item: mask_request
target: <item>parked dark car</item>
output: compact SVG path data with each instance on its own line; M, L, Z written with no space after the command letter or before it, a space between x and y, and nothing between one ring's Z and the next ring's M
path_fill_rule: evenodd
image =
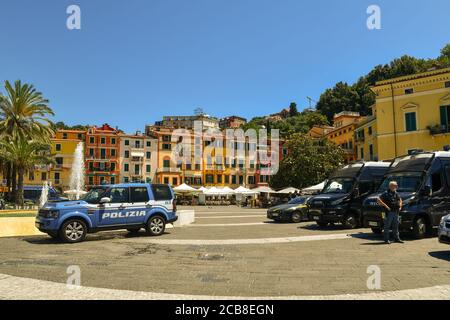
M307 203L311 196L300 196L291 200L286 204L275 206L268 209L267 214L267 218L275 221L282 222L280 221L298 223L304 221L309 221L308 211L308 207Z
M377 200L381 193L388 189L390 181L396 181L398 185L398 191L403 200L404 205L400 215L400 230L412 233L414 237L420 239L430 235L437 229L443 217L449 214L450 210L450 152L443 151L441 152L419 152L397 158L393 162L390 169L387 174L377 193L373 194L366 199L363 206L363 210L364 226L372 228L373 233L381 233L384 227L384 221L383 216L384 210L378 205Z
M42 186L24 186L24 200L27 202L33 202L34 204L38 204L40 199L43 188ZM52 187L51 186L48 190L48 201L62 201L66 199L67 198L62 197L57 190Z

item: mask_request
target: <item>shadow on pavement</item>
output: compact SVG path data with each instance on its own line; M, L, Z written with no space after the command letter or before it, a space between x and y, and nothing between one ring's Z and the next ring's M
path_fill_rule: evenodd
M125 232L106 232L94 234L88 234L83 242L106 241L106 240L123 239L138 238L151 237L145 234L145 231L142 231L136 234ZM65 245L69 244L58 239L54 239L48 236L31 236L25 237L21 240L33 244L40 245L53 244L58 244ZM165 232L162 236L169 234L169 232Z
M450 262L450 251L448 250L444 251L439 251L429 252L429 255L434 258Z

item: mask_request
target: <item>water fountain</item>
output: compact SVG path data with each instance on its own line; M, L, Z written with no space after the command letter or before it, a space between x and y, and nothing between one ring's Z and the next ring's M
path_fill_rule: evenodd
M39 208L42 208L46 203L48 199L49 187L49 185L47 181L46 180L43 184L43 186L40 197L39 202Z
M74 157L72 165L69 188L74 191L73 195L75 200L79 200L79 199L84 188L85 180L84 152L83 142L79 142L77 146L74 153Z

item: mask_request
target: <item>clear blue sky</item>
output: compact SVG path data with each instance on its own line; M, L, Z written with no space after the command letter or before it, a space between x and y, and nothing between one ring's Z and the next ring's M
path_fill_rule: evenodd
M196 107L201 107L208 113L218 117L234 114L250 117L275 112L295 100L301 108L307 106L306 95L317 100L323 90L339 81L352 82L375 66L404 54L427 58L437 56L441 48L450 41L450 31L448 20L449 0L310 0L107 0L3 0L0 11L0 80L20 80L32 83L49 98L56 113L55 121L63 121L69 124L101 124L105 122L131 132L166 115L190 115ZM378 4L382 10L382 31L369 31L366 27L366 10L369 4ZM66 7L71 4L78 4L82 11L82 30L72 32L66 28Z

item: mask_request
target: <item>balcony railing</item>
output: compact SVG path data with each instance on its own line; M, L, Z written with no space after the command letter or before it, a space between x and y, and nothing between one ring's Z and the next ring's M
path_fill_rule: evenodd
M157 169L157 173L181 173L182 170L179 168L172 168L162 167L164 168L159 168Z

